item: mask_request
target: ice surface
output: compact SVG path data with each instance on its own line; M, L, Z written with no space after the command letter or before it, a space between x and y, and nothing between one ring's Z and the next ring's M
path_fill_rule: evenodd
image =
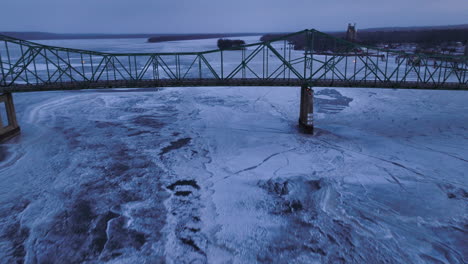
M13 94L22 130L21 136L2 145L0 151L0 263L58 263L467 263L468 187L468 93L460 91L428 91L377 89L315 88L315 135L298 133L299 87L199 87L195 88L132 89L93 91L50 92Z

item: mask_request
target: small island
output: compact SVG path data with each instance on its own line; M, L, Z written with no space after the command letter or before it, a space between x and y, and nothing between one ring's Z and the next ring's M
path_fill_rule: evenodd
M173 35L165 35L155 36L148 38L148 42L153 43L163 42L172 41L176 41L195 40L206 39L215 38L219 38L226 37L226 34L175 34Z
M222 39L218 39L217 44L218 48L222 50L227 49L234 49L239 50L237 49L242 49L245 48L241 46L245 45L245 41L244 40L236 39L238 40L224 39L220 38Z

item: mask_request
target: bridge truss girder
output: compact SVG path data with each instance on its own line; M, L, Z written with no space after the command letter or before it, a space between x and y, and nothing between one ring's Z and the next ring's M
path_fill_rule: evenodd
M48 46L4 36L0 36L0 91L8 92L39 90L93 88L113 86L121 87L127 84L137 86L152 83L156 86L164 84L172 86L196 83L200 85L214 83L237 85L244 84L267 85L272 84L295 85L299 84L312 86L320 83L329 86L376 87L440 89L468 89L468 57L415 54L411 54L369 47L345 41L315 30L305 30L269 41L245 45L240 49L214 50L199 52L161 53L108 53ZM298 39L303 45L299 50L295 44Z

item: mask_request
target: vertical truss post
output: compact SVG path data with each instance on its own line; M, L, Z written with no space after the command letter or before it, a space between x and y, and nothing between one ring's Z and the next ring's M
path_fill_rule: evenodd
M389 54L388 49L385 55L385 62L386 60L385 69L385 80L390 81L388 77L387 70L388 72L388 66Z
M110 61L111 63L111 64L113 71L114 80L117 80L116 67L117 69L115 62L116 57L114 56L112 56ZM130 68L130 72L129 76L131 80L132 78L131 68ZM129 63L130 67L131 67L130 61L130 56L129 58Z
M87 80L86 79L86 76L84 64L83 54L81 52L80 55L80 61L83 75L84 79L83 81Z
M1 75L0 81L0 85L2 85L2 82L5 87L6 85L6 76L4 70L3 62L1 53L1 49L0 51L0 66L2 77Z
M344 80L347 81L348 79L347 75L348 65L349 46L346 46L346 50L345 48L346 54L344 55L345 57L345 65L344 76Z
M267 79L269 75L269 49L266 49L266 73L265 75Z
M307 57L310 43L310 35L309 30L306 30L305 33L306 34L305 38L306 38L304 50L304 60L303 75L304 80L306 76L307 66Z
M224 79L224 61L223 54L223 50L221 50L220 53L221 59L220 57L221 61L221 79Z
M8 46L8 42L5 42L6 54L7 54L8 64L8 70L10 73L12 69L11 68L12 66L11 59ZM10 75L7 73L8 74L4 76L5 86L7 83L7 75Z
M466 61L464 62L462 62L463 77L462 84L465 83L466 83L467 80L466 75L467 77L468 65L468 59L466 58L465 57ZM466 44L467 46L468 44L468 43Z
M283 58L287 59L285 58L287 58L286 53L287 48L286 44L286 40L283 40ZM287 79L286 78L286 70L287 66L283 63L283 80Z
M51 78L49 66L49 59L47 59L47 49L44 49L44 58L46 63L47 77L47 83L50 83Z
M313 29L311 32L311 39L310 56L310 74L309 79L312 78L313 68L314 52L315 33L315 32Z
M132 56L128 55L128 60L129 70L128 72L130 80L133 79L132 76L132 66L131 57ZM114 69L114 76L116 76L115 71L115 70L114 59L112 64ZM114 78L115 80L115 77Z
M203 78L202 77L202 73L201 58L199 54L198 57L198 63L199 75L199 79Z
M134 60L135 77L135 80L138 80L138 68L137 61L136 57L138 56L133 56Z
M293 44L288 43L288 61L287 61L290 65L291 61L291 52L292 46ZM291 79L291 68L288 67L288 81L292 80Z
M34 73L36 81L36 85L39 84L39 80L40 78L37 71L36 61L36 57L35 59L34 57L33 62ZM40 50L38 50L36 54L38 55L40 52Z
M20 45L21 54L22 64L23 64L22 66L24 70L26 81L27 84L29 84L29 80L27 72L27 66L29 66L25 64L25 55L23 47L23 46L20 42L19 46ZM28 50L25 52L29 52L29 48Z
M265 79L265 46L266 45L262 44L263 48L262 46L262 78Z
M246 59L245 54L245 49L246 48L242 49L242 63L241 61L242 65L242 79L245 79L246 78L246 74L245 59Z
M90 81L94 81L95 74L94 71L93 59L91 54L89 54L90 61L91 71L91 76Z
M67 66L69 70L69 75L71 80L69 81L72 81L73 77L72 72L72 68L73 68L71 63L69 51L67 51L67 60L68 64Z
M59 52L57 51L56 57L57 59L57 69L59 73L59 79L61 83L62 81L63 70L60 64Z

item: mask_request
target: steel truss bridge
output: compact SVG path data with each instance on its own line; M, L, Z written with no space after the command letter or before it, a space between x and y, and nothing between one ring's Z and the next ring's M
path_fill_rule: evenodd
M244 45L240 48L194 52L150 53L109 53L50 46L0 35L0 93L59 90L129 87L209 86L295 86L398 88L425 89L468 90L468 57L418 54L413 54L370 47L342 40L313 29L302 31L259 43ZM301 43L299 49L297 40Z

